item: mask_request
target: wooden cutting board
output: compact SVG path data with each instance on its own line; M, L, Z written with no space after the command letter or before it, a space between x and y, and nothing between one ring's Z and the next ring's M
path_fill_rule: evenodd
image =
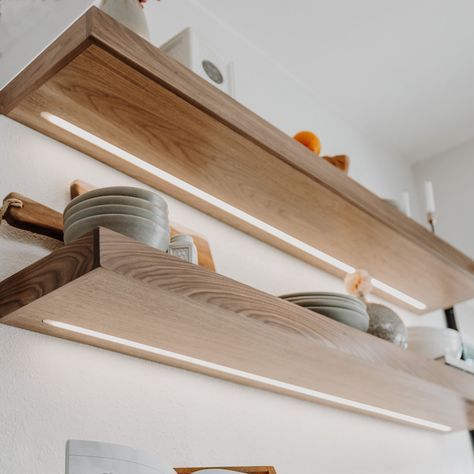
M63 222L62 213L54 210L18 193L11 192L4 199L19 199L23 204L22 208L13 207L9 207L3 218L11 225L17 228L48 236L61 241L63 240ZM171 236L182 234L192 235L198 254L198 264L212 271L216 271L210 247L208 241L202 236L180 224L171 223ZM81 181L74 181L71 186L71 197L73 198L94 188Z

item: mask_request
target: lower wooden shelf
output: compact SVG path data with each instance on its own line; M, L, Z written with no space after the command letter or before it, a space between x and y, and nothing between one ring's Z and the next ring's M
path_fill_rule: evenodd
M76 341L300 398L430 429L445 431L474 428L474 377L402 350L393 345L250 287L163 253L109 230L100 228L53 253L0 283L0 323Z

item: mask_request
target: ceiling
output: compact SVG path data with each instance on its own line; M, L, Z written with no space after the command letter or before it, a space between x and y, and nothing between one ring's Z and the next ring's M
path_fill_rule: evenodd
M437 154L474 137L474 2L470 0L245 0L234 1L197 0L199 4L212 12L311 88L321 104L332 109L367 135L413 161Z
M195 0L197 4L209 10L231 28L244 36L255 46L279 63L312 90L321 106L334 110L343 118L378 143L395 150L412 162L445 151L474 137L474 29L474 0L304 0ZM44 21L65 4L59 0L0 0L0 54L11 49L12 43L27 39L32 28ZM4 69L8 65L4 58Z

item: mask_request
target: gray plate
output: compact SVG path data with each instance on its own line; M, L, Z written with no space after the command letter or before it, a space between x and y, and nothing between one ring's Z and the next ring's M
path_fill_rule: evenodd
M312 291L314 292L306 292L292 293L279 296L284 299L296 297L320 297L318 296L325 297L329 296L332 297L336 297L354 300L360 302L360 300L354 296L342 293L332 292L318 292Z
M164 251L168 250L170 239L170 233L163 228L152 221L141 217L135 216L116 214L107 214L103 215L89 217L76 221L64 231L64 242L67 244L77 239L86 233L100 226L107 228L127 236L141 242Z
M336 300L318 299L313 299L306 301L290 301L293 303L303 307L316 306L325 306L339 308L343 308L352 310L357 311L363 314L368 314L365 308L355 304L350 301L345 301L341 300L337 301Z
M348 298L340 296L326 295L328 296L316 295L309 296L295 296L283 298L284 299L291 302L300 303L316 301L330 301L336 303L342 302L347 304L351 304L356 306L361 309L365 310L366 308L365 304L360 300L356 298L351 298L353 297Z
M146 200L156 205L167 209L167 203L160 195L142 188L122 186L114 186L112 187L98 188L87 192L73 199L66 207L64 211L66 213L71 207L80 202L82 202L88 199L103 196L118 195L139 198Z
M339 308L327 307L321 306L316 307L308 307L306 308L323 315L359 330L367 332L369 325L369 318L367 314L364 315L359 312L351 310Z
M86 208L70 214L64 221L64 230L75 222L81 219L97 215L111 214L134 215L148 219L165 228L165 229L169 227L169 223L167 215L162 213L156 213L140 207L125 205L100 205Z
M133 197L116 195L109 195L107 196L101 196L93 198L90 198L84 201L78 202L71 206L64 212L63 217L65 221L71 214L87 208L102 205L127 205L142 208L152 212L168 216L168 210L166 206L157 205L147 200Z

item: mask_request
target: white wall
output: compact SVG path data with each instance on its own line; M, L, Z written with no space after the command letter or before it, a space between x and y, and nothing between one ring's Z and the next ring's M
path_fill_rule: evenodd
M438 235L474 259L474 221L473 217L474 201L474 139L441 154L435 155L428 159L418 162L413 165L417 189L423 193L423 181L428 180L433 182L436 201L437 224L436 229Z
M324 472L337 473L469 473L474 469L472 452L467 432L441 435L316 405L97 349L0 325L0 474L62 474L64 442L69 438L95 439L121 443L157 452L174 465L275 464L279 474ZM192 2L183 0L150 5L149 16L155 42L161 43L186 26L195 26L199 34L228 51L236 65L238 99L289 133L302 128L318 130L329 153L343 151L353 156L353 176L378 193L398 195L405 187L411 171L401 162L373 145L328 111L319 106L298 82ZM140 184L98 162L3 117L0 121L0 196L16 190L59 210L68 202L68 183L74 179L83 179L95 185ZM340 281L176 201L168 198L172 220L203 231L210 241L219 272L274 294L300 289L343 289ZM3 224L0 230L0 278L7 276L49 251L52 246L43 239L36 245L18 242L20 235ZM59 3L56 12L66 25L88 1ZM22 42L20 58L35 54L48 25L39 25L41 32L32 33L31 43ZM406 323L442 324L437 315L420 318L399 310ZM60 31L51 26L48 38Z
M437 234L470 257L474 259L474 221L473 217L474 205L474 140L472 140L428 159L418 162L413 165L415 185L419 193L420 202L423 198L424 180L432 181L435 193L437 222L436 227ZM460 331L468 337L474 340L474 300L456 306L456 318Z

